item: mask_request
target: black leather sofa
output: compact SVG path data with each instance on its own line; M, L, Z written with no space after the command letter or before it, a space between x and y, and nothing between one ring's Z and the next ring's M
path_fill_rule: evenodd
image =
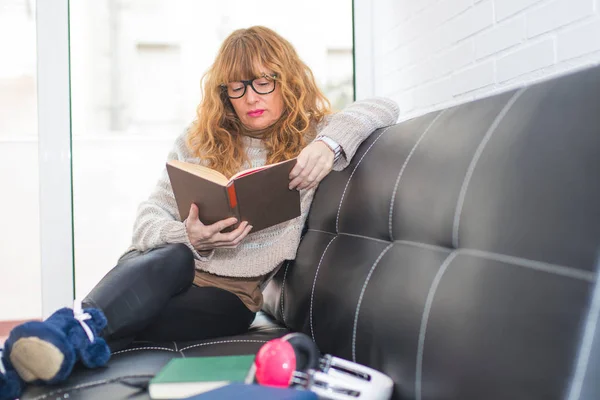
M597 327L600 308L600 289L597 272L600 246L600 68L595 68L419 117L376 132L362 145L348 169L330 175L318 189L296 260L282 267L265 290L265 314L259 316L251 332L245 335L195 343L135 343L130 349L114 354L107 368L91 371L79 367L68 382L53 388L30 387L23 399L83 398L87 399L148 398L140 387L172 357L255 352L266 340L297 330L311 335L322 351L377 368L395 379L395 399L569 399L600 399L600 339Z

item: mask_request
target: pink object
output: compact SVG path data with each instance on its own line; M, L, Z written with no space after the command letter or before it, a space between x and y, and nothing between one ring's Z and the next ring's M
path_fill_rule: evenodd
M292 346L289 342L278 339L273 339L262 346L259 350L255 358L256 373L255 377L257 381L261 385L284 388L289 386L294 372L296 368L296 362L294 350Z

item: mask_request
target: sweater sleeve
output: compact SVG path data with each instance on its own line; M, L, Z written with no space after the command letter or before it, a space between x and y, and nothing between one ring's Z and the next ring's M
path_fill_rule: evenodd
M133 230L132 247L139 251L143 251L169 243L185 243L192 251L197 260L207 260L211 257L212 253L206 256L200 255L193 247L188 237L184 223L180 221L180 217L166 168L162 172L156 186L148 198L139 205ZM177 138L173 147L168 156L168 160L177 160L188 161L192 158L185 141L187 130Z
M399 115L399 106L393 101L386 98L376 97L355 102L350 105L340 112L327 116L317 129L319 135L323 135L332 139L341 146L343 155L335 162L333 169L338 171L344 169L349 163L360 145L371 133L377 129L391 125L397 122Z

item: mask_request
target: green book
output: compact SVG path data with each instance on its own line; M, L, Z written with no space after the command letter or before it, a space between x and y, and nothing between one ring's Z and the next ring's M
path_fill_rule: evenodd
M178 399L188 397L221 387L233 382L244 382L254 361L255 355L218 356L214 357L196 357L172 359L149 383L149 394L152 399Z

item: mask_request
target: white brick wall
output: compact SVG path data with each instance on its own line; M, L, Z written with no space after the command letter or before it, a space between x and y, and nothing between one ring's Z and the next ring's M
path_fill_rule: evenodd
M356 43L357 84L357 99L377 94L390 97L400 103L402 120L434 110L482 97L600 63L600 0L355 0L356 34L362 39ZM366 43L371 45L367 50Z

